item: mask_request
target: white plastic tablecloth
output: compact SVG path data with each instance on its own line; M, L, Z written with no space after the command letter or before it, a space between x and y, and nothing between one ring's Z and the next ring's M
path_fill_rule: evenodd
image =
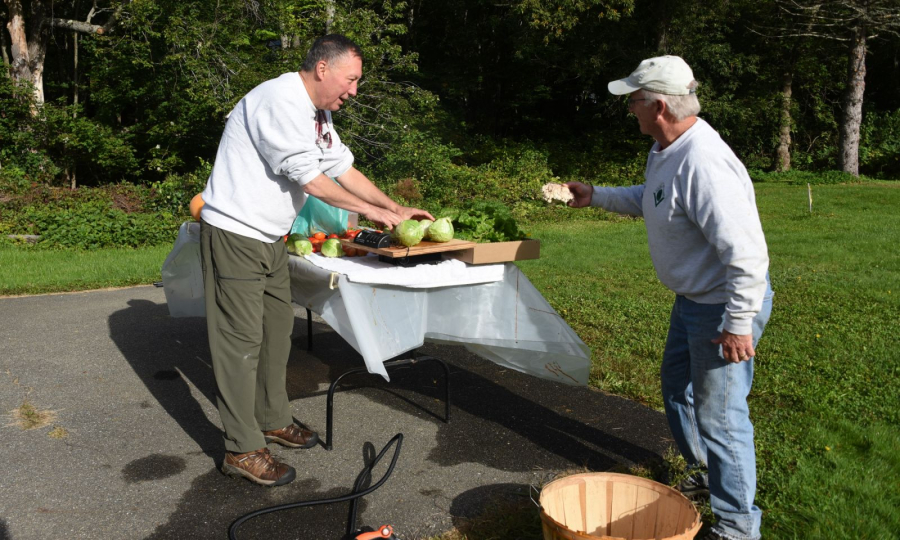
M317 313L363 357L368 371L389 378L383 362L421 346L425 341L460 344L475 354L501 365L542 378L575 385L587 384L590 366L590 350L546 301L514 263L504 263L501 279L493 282L428 288L353 282L344 274L320 268L304 258L290 255L289 260L293 301ZM202 286L196 287L199 274L199 224L184 223L175 246L163 266L162 275L171 316L203 316Z

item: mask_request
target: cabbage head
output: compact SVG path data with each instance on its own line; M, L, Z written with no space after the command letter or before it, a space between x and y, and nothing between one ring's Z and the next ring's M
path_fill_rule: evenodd
M454 235L454 230L451 219L448 217L442 217L433 222L428 229L427 232L428 239L435 242L446 242L453 239Z
M419 222L423 230L425 236L426 238L428 234L428 230L433 221L426 218L425 219L419 220Z
M342 245L339 239L333 238L325 241L321 248L321 254L327 257L342 257L344 254L343 250Z
M395 228L392 235L401 245L408 247L412 247L420 243L424 235L424 228L422 224L415 220L405 220L398 224Z
M303 256L311 254L313 251L312 243L304 236L298 233L294 233L289 236L287 240L287 248L288 252L296 255Z

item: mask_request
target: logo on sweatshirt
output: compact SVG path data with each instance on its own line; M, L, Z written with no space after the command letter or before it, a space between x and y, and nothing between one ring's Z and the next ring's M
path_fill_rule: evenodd
M664 188L661 186L653 193L655 206L658 206L665 198Z

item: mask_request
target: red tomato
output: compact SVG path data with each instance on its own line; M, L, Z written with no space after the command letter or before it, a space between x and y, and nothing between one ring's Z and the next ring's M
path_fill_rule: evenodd
M333 233L329 235L326 237L329 239L338 239L339 237L340 236L334 233Z
M325 240L326 238L326 234L323 232L317 232L312 236L317 240Z

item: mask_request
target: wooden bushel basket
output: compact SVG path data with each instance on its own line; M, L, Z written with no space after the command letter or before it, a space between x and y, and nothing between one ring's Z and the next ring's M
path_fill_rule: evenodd
M700 515L689 500L675 489L653 481L630 475L611 473L588 473L570 476L552 481L542 489L539 500L544 540L590 540L594 539L659 540L688 540L694 538L701 526Z

